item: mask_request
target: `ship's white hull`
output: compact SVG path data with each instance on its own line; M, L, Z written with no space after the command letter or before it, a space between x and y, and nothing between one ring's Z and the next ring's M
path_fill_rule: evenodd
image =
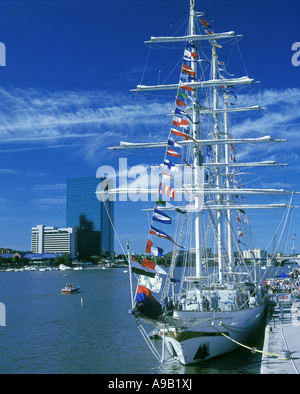
M180 330L171 329L166 332L165 341L168 352L175 357L178 357L179 361L184 365L196 363L216 357L234 350L240 345L235 342L245 344L250 335L261 325L264 319L265 306L264 303L253 308L238 311L212 312L175 311L173 316L183 320L184 322L193 321L192 325L188 329Z

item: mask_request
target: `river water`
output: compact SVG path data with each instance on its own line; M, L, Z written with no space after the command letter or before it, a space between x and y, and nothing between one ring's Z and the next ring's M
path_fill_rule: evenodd
M0 272L0 300L6 307L6 326L0 326L0 374L149 374L259 374L261 354L253 354L248 350L243 348L224 356L194 366L183 366L176 363L170 366L161 366L149 350L137 328L134 320L128 313L130 302L128 274L124 273L122 269L91 270L87 269L80 271L46 271ZM67 282L79 284L81 289L79 294L61 294L60 291ZM262 350L264 332L263 328L254 339L253 345ZM71 277L64 277L66 273Z

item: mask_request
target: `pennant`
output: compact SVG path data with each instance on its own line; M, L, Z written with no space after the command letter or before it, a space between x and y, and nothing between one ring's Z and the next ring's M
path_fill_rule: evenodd
M189 91L193 91L195 90L191 87L186 85L181 85L180 83L180 89L183 89Z
M187 94L184 93L180 91L179 90L177 94L179 97L186 98L188 97Z
M178 127L184 127L189 125L189 122L188 121L178 117L174 117L173 120L172 124Z
M170 170L172 172L177 172L179 171L178 167L169 160L167 159L165 159L163 164L164 168Z
M156 205L165 206L166 206L166 201L163 200L159 198L158 200L157 198Z
M145 252L150 254L151 252L151 248L153 244L149 238L147 241L147 242L145 250Z
M182 72L183 72L191 76L195 77L196 73L192 68L188 66L183 64L182 68Z
M176 104L179 106L185 106L186 104L182 101L181 100L176 98Z
M172 219L167 215L161 211L156 208L154 210L153 216L153 220L156 221L167 224L171 224L172 223Z
M169 155L176 157L180 157L189 167L191 167L189 163L179 154L175 151L168 148L167 149L166 153Z
M189 119L193 124L193 121L189 115L183 110L179 108L176 107L174 112L176 113L174 114L181 115L182 115Z
M164 238L170 241L181 248L185 248L182 246L178 246L180 245L176 244L172 238L162 231L157 229L152 226L151 226L150 230L150 234L154 235L158 235L156 236Z
M193 69L189 66L184 64L182 66L183 70L192 71L193 73Z
M178 136L184 137L184 140L189 139L190 139L197 143L198 145L198 143L194 138L187 134L183 132L179 131L175 129L171 129L171 133Z
M175 114L180 114L186 116L187 116L187 115L184 110L178 109L180 108L175 108Z
M167 154L175 157L181 157L181 155L175 151L169 148L167 148Z
M190 61L191 62L196 60L198 56L199 55L195 52L191 52L190 50L186 49L184 53L184 57L182 58L186 61Z
M210 26L208 22L202 19L199 19L199 20L202 24L204 26L207 28L211 28L213 26Z
M182 148L180 144L179 144L174 140L170 137L169 137L168 141L168 145L174 147Z
M183 210L182 210L178 208L175 208L176 212L183 214L186 214L188 212Z
M143 266L153 270L158 274L167 275L167 272L161 267L154 262L150 260L146 259L144 259L142 265Z
M172 242L174 242L172 238L162 231L155 228L156 227L151 226L150 228L150 232L149 233L153 235L158 235L156 236L160 237L170 240Z
M165 201L160 198L158 198L156 202L156 205L165 207L169 208L173 208L175 206L169 203L170 202Z
M175 198L176 190L167 185L163 184L162 183L161 190L162 194L172 198L174 200Z
M154 278L156 274L156 273L153 269L145 267L144 267L140 264L139 264L137 260L131 256L131 269L133 273L141 275L148 276Z
M155 263L150 260L146 259L144 259L142 265L149 268L154 269L156 265Z

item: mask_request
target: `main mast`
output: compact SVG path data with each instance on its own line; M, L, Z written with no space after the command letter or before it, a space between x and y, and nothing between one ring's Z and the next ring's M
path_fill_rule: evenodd
M197 193L195 196L195 238L196 260L196 270L195 274L196 278L200 278L202 275L202 265L201 230L201 196ZM198 104L197 105L198 99L197 90L195 89L192 94L193 99L192 110L192 134L194 139L201 139L201 134L198 119L199 115ZM201 183L202 152L197 144L194 147L194 175L195 185L199 187L203 181L203 179ZM195 28L195 20L196 16L194 0L191 0L190 3L190 25L189 23L190 35L192 36L196 35ZM197 62L192 62L191 67L195 73L197 79Z
M223 213L220 209L217 212L217 242L218 258L219 276L219 280L222 285L223 282L223 261L222 244L223 222L222 224L223 217ZM216 111L218 108L218 88L213 86L213 107L214 111L213 115L214 123L214 139L220 139L219 124L219 115ZM215 45L212 48L212 80L217 80L218 78L217 69L218 71L218 59ZM218 193L218 189L221 189L221 168L218 166L216 169L216 188ZM216 164L221 164L220 146L216 144L215 150L216 154L215 156ZM222 205L222 197L220 194L216 194L216 199L217 205Z
M227 247L228 249L228 254L229 272L233 272L234 262L233 250L232 229L232 214L230 209L227 209L227 231L228 243ZM229 162L229 146L227 143L225 146L225 162L226 166L225 170L226 178L226 187L228 190L231 186L230 175L230 171L228 166ZM224 136L227 141L230 138L228 130L228 114L226 111L224 114ZM226 89L223 94L224 105L224 109L228 109L228 102L226 93ZM229 207L233 199L231 195L227 195L227 203Z

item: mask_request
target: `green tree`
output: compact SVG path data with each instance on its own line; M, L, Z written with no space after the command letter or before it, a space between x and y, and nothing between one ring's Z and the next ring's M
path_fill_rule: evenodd
M97 264L102 260L101 257L102 256L97 255L93 255L92 257L91 255L89 259L91 263L96 265Z
M63 264L67 266L72 266L72 261L73 261L71 257L68 253L62 253L62 255L57 255L53 261L54 265L58 265Z

